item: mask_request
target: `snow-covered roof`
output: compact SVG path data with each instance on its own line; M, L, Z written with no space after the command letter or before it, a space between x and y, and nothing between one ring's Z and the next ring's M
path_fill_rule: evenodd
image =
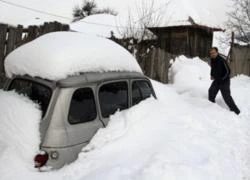
M166 12L164 16L164 21L158 26L171 26L188 25L192 25L192 24L191 20L189 22L190 16L195 23L196 24L216 28L222 28L221 23L215 12L210 9L205 5L207 3L198 2L194 0L173 0L175 1L171 1L167 4L166 11Z
M122 30L121 31L119 27L125 28L124 27L124 23L122 23L121 19L116 16L108 14L97 14L95 15L87 16L87 17L81 20L74 22L70 24L70 29L73 31L81 32L85 33L92 34L103 37L110 38L111 36L111 30L114 34L114 36L118 38L122 36L121 34Z
M14 75L29 75L33 77L39 77L51 80L58 80L84 72L109 72L111 71L138 72L142 73L141 69L136 60L127 50L114 42L105 38L98 37L75 32L56 32L44 35L18 48L6 57L5 64L5 69L8 77L12 77Z

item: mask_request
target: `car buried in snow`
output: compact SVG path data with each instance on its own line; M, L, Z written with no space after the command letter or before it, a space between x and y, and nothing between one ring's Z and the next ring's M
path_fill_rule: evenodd
M132 69L124 69L116 71L106 64L107 68L103 71L92 70L94 72L87 72L90 70L78 69L74 72L65 76L53 78L53 75L46 77L45 75L49 73L61 74L56 68L52 73L49 69L39 70L41 64L35 70L35 63L30 70L31 60L26 62L26 56L22 57L23 53L18 53L7 57L6 64L6 69L9 79L6 84L5 90L9 91L13 90L28 97L35 102L39 104L42 112L42 118L40 124L40 135L41 139L40 148L41 151L34 157L34 163L36 168L43 169L41 168L57 169L76 160L83 147L87 145L98 130L108 125L110 115L129 108L152 96L156 97L150 80L140 72ZM22 52L27 48L32 50L35 45L31 41L31 45L20 50ZM46 44L43 43L44 47L40 44L39 48L41 48L43 53L46 52ZM16 58L24 60L17 66ZM110 52L105 58L116 56ZM57 38L61 39L60 35L56 34L53 41ZM115 47L109 50L113 51L117 45L112 42ZM70 68L75 67L74 62L72 62L72 67L68 66ZM78 65L85 67L90 64ZM56 59L56 55L52 55L52 58ZM104 47L107 40L104 39ZM30 58L32 59L38 58L41 56ZM57 68L64 65L59 64ZM23 72L26 67L30 67ZM45 71L44 75L41 71ZM65 57L60 55L60 58ZM65 53L67 49L63 51ZM95 51L99 51L97 48ZM58 54L58 52L53 53Z

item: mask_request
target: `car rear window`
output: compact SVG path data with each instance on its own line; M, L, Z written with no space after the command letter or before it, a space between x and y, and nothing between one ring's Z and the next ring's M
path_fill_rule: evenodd
M14 79L11 83L8 90L10 91L13 90L20 94L24 94L23 95L28 97L36 103L38 103L39 104L42 111L42 117L44 117L47 111L51 98L52 94L52 90L48 87L44 85L30 80L22 79Z

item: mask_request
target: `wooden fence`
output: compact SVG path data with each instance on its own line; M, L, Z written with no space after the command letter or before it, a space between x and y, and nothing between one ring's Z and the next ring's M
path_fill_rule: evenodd
M169 79L168 74L169 74L170 60L175 58L176 56L166 52L166 51L158 47L153 47L148 53L142 57L137 57L138 62L142 69L145 75L151 78L152 79L159 81L163 83L168 83Z
M21 24L16 27L10 26L7 24L1 24L0 22L0 89L5 79L4 66L4 60L7 55L15 49L20 46L44 34L52 32L61 31L68 31L69 29L69 25L58 23L60 22L49 22L39 26L29 26L28 28L24 28Z
M154 40L144 40L138 43L136 39L117 39L113 37L113 38L110 39L112 40L119 44L129 51L130 51L130 53L134 55L138 62L145 75L151 78L152 79L159 81L163 83L168 83L168 73L170 65L170 60L176 58L176 55L170 54L160 47L159 42L160 41Z
M232 44L230 54L230 67L232 72L232 76L235 76L240 74L244 74L250 76L250 45L246 45L244 46L236 44Z

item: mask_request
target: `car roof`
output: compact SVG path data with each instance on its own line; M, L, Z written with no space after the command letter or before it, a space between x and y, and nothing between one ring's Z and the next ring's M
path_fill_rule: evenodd
M83 84L97 83L102 82L115 80L130 79L137 79L135 78L142 79L146 79L146 75L145 77L142 73L134 72L104 72L100 73L96 72L91 73L91 72L89 73L83 73L77 76L72 76L62 80L57 81L57 85L61 87L72 87L77 86Z
M17 76L12 79L18 78L25 79L26 79L38 82L39 83L41 83L51 87L51 88L60 87L66 88L67 87L76 87L83 84L90 84L102 82L115 80L130 79L147 79L147 77L141 73L135 72L90 72L86 73L82 73L78 75L68 77L65 79L60 80L56 81L54 81L38 78L40 77L31 77L27 75L23 76Z

